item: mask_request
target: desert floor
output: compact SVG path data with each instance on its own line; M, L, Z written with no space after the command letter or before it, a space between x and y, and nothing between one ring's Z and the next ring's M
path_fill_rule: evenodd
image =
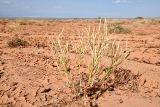
M9 20L1 19L0 22L0 107L50 107L54 106L57 102L57 97L64 97L62 96L58 96L56 92L61 88L63 88L63 84L61 84L61 80L57 70L56 64L53 56L54 56L49 45L53 38L57 36L61 31L64 26L64 35L69 39L76 42L78 39L78 34L83 28L88 26L89 23L94 24L96 21L80 20L39 20ZM97 100L99 107L160 107L160 23L156 24L149 23L148 20L140 20L122 20L118 22L112 22L128 27L132 32L128 34L119 33L121 34L114 33L110 35L117 39L122 39L122 44L128 39L128 46L131 51L131 53L128 59L119 66L123 68L131 70L135 74L142 74L139 78L138 91L134 92L124 88L117 88L112 91L107 91ZM29 45L25 47L18 47L12 48L7 45L8 41L12 39L16 35L22 38L29 42Z

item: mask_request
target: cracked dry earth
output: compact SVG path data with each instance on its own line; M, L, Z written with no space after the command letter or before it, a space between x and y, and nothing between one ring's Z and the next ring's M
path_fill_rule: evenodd
M52 53L49 46L49 42L51 37L56 37L61 30L63 26L65 29L64 35L68 36L68 38L76 42L77 38L77 32L81 30L85 26L90 22L82 21L74 21L76 22L68 21L52 21L54 22L46 21L35 21L31 23L27 22L25 24L18 22L15 20L0 20L0 107L54 107L58 103L59 96L57 94L60 88L64 88L60 77L58 74L55 61ZM138 92L132 92L125 87L117 88L113 91L107 91L97 100L99 107L151 107L160 107L160 42L160 25L147 25L143 24L137 25L127 24L127 26L132 30L132 34L112 34L113 38L117 39L122 38L122 46L124 41L128 39L128 45L131 49L131 54L127 61L124 62L121 66L122 68L131 70L135 74L141 74L138 88ZM7 46L7 42L16 34L28 41L30 45L24 48L19 47L15 48L11 48Z

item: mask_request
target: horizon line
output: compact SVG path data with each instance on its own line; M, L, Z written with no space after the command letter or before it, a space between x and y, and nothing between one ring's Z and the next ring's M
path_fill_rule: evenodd
M160 17L145 17L141 16L133 17L99 17L101 16L95 17L41 17L37 16L39 17L35 16L23 16L17 17L19 16L13 17L9 16L9 17L0 16L0 19L100 19L98 18L105 19L131 19L140 17L145 19L160 18Z

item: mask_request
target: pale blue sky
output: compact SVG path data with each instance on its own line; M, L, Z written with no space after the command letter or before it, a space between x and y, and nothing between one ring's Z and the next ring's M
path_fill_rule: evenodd
M139 16L146 17L160 17L160 0L0 0L0 17L45 17L64 18L94 18L99 16L102 17L122 18L130 18Z

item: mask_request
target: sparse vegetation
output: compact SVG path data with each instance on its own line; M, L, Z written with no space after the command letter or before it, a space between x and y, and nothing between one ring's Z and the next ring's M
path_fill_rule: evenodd
M13 38L7 43L9 47L13 47L11 48L18 47L26 47L28 44L29 43L25 40L24 40L17 36L16 36Z
M109 30L109 33L131 33L131 30L130 29L119 25L114 25L116 26L111 26Z
M134 19L109 19L106 25L104 18L99 26L99 19L82 19L78 20L70 19L22 19L24 20L16 19L0 19L0 76L1 82L0 101L0 105L5 106L36 106L75 107L80 107L88 105L93 106L102 107L113 105L116 106L135 106L142 104L145 106L159 106L158 102L160 93L157 91L160 89L159 85L160 77L159 79L160 71L160 59L159 61L160 53L160 33L159 18L146 18L141 20L132 18ZM127 34L124 33L120 34L115 33L111 34L109 31L111 27L119 25L131 29L133 33ZM27 48L23 48L23 45L18 45L17 48L13 48L9 47L8 43L16 38L16 37L22 40L14 40L19 41L23 40L28 42ZM130 53L125 47L130 47L131 53L128 59L124 52ZM52 45L50 44L51 38L53 38ZM60 33L63 26L64 30ZM39 23L43 25L39 27ZM149 97L149 101L145 99ZM52 46L52 50L49 46ZM117 59L122 59L118 61Z
M69 65L69 43L67 42L64 46L64 41L63 44L61 40L60 39L61 34L62 36L63 30L59 35L59 36L56 41L52 42L53 49L55 52L56 57L57 61L57 63L59 71L63 71L63 72L68 79L71 79L71 77Z
M160 19L151 19L150 23L148 24L155 25L159 25L160 23Z
M77 60L76 70L76 74L73 73L72 69L70 69L70 62L71 64L70 54L71 48L68 46L74 46L74 44L68 42L64 42L62 36L63 32L60 33L59 38L58 38L52 42L52 47L54 51L55 58L56 58L59 71L67 78L69 86L70 86L73 92L75 97L72 99L82 99L83 103L82 105L88 105L88 104L93 106L93 102L94 104L96 99L103 94L102 93L108 89L110 87L108 82L107 81L112 73L116 70L117 66L123 62L129 55L127 44L125 49L120 48L120 42L116 43L114 40L110 39L110 37L108 34L108 30L107 26L106 21L104 23L100 23L98 27L93 27L89 26L89 28L84 29L84 33L83 34L88 37L85 39L81 37L81 39L79 43L80 44L78 48L77 47L75 48ZM87 56L90 58L90 62L86 68L86 71L81 71L82 65L84 64L85 56ZM109 61L110 58L111 63L109 64L101 64ZM102 59L107 59L103 62Z
M137 17L134 19L145 19L142 17Z

